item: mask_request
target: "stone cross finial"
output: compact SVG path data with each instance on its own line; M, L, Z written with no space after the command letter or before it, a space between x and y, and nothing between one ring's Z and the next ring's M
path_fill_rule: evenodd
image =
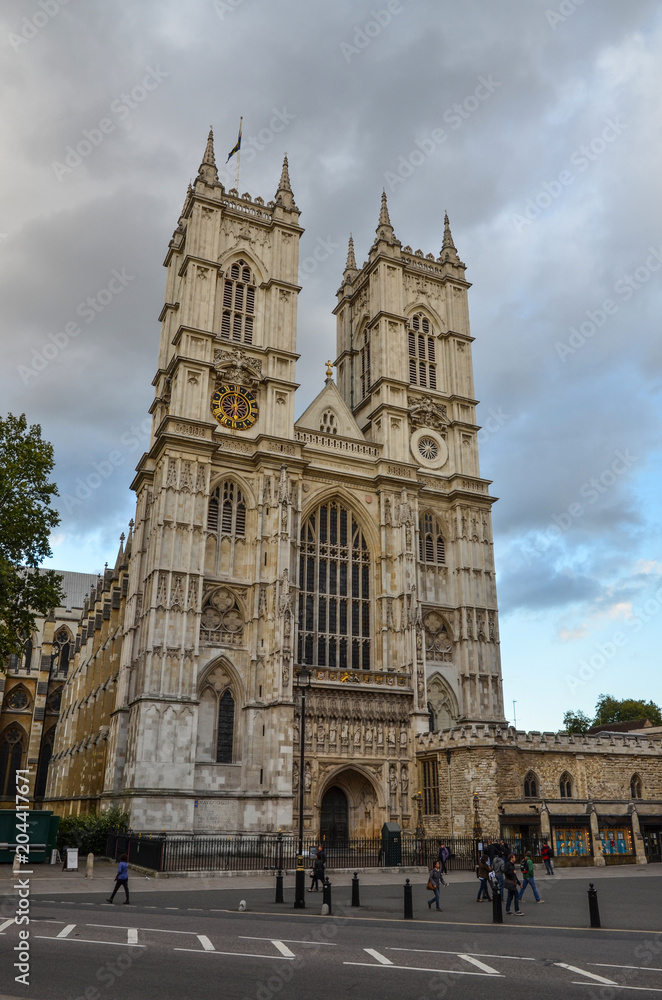
M333 378L332 364L331 360L327 360L326 365L327 366L326 373L326 378L328 382Z

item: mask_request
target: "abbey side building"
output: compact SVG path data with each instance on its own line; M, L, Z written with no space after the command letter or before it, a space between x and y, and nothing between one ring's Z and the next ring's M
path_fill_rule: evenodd
M87 592L62 698L44 805L62 813L121 805L136 830L263 832L295 829L302 782L306 831L330 837L375 836L387 820L413 830L419 820L416 792L423 792L423 821L430 832L470 836L478 811L483 829L518 836L587 827L586 851L600 863L600 806L587 759L599 746L556 746L511 729L504 718L489 483L480 477L465 266L459 258L446 216L437 255L403 247L391 224L385 195L367 260L358 267L351 239L335 308L337 325L336 372L320 370L320 393L295 420L299 220L286 161L272 202L227 189L218 181L211 133L198 174L188 192L165 258L167 273L149 445L135 476L136 515L116 560ZM659 742L623 738L599 757L618 758L618 808L609 806L609 822L629 830L631 856L644 857L645 822L632 796L646 799L652 825L660 820ZM301 719L297 673L302 666L312 671L306 709L304 772L299 774Z

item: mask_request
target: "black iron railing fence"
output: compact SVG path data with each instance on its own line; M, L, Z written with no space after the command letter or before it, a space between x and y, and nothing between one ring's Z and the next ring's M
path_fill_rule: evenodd
M298 842L296 837L271 835L151 834L130 832L108 835L107 855L116 859L123 853L128 854L129 862L156 871L172 873L197 871L260 871L276 869L295 870ZM359 838L340 841L324 841L328 869L384 867L386 858L381 838ZM440 837L419 839L403 831L395 856L389 848L389 865L395 867L422 866L430 869L436 861ZM447 864L448 871L473 870L477 860L477 842L472 838L441 838L451 852ZM304 855L309 858L317 846L318 840L306 839L304 843ZM537 843L519 845L518 857L522 850L531 849L535 860L539 860Z

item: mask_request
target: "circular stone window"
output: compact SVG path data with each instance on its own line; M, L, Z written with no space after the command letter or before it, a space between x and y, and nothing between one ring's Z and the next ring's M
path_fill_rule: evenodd
M411 434L410 447L415 460L424 468L437 469L443 467L448 459L448 448L444 439L435 431L423 428Z
M11 709L20 711L26 708L29 703L29 699L25 689L20 688L12 691L7 698L7 707Z

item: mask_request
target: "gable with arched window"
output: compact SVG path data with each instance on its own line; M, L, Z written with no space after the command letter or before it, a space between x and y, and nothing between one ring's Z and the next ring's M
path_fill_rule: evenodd
M371 664L371 586L370 555L364 535L352 512L336 499L321 504L303 523L300 537L298 662L303 665L359 669L369 669Z
M566 770L561 776L559 780L559 792L561 798L573 798L573 783L571 775Z
M73 649L73 637L66 626L61 626L55 634L52 650L52 668L53 672L67 673L69 664Z
M419 522L419 559L423 562L429 564L445 564L446 560L444 539L438 519L429 512L425 512Z
M255 316L255 304L256 282L254 274L248 262L242 258L231 264L224 276L222 283L220 330L221 338L229 341L248 344L252 344Z
M643 784L639 775L635 772L630 781L630 793L632 799L643 799Z
M16 793L16 774L23 764L24 757L27 751L27 735L24 729L15 722L6 728L0 735L0 797L7 797L14 798Z
M539 798L539 784L537 776L533 771L528 771L524 778L524 798Z
M409 375L410 384L433 389L437 387L436 341L429 318L420 312L411 317L408 332Z

